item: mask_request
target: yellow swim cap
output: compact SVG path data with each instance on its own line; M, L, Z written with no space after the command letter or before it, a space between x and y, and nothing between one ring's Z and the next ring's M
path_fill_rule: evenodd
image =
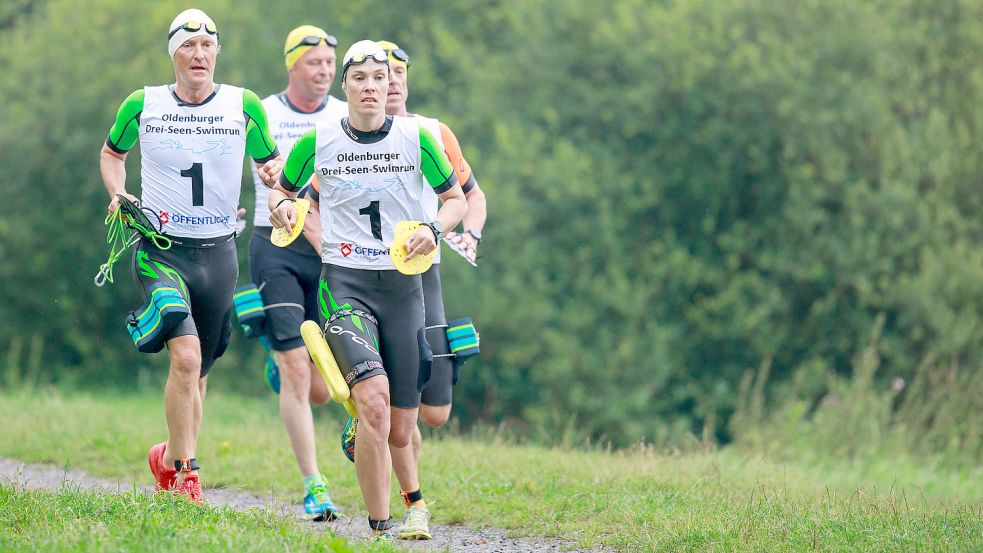
M320 44L322 41L330 47L337 47L337 39L333 36L328 34L321 28L310 25L303 25L291 30L286 39L284 47L285 65L288 70L310 49Z
M409 57L407 53L395 43L387 41L376 41L377 45L385 51L391 64L393 63L401 65L408 70L409 64Z

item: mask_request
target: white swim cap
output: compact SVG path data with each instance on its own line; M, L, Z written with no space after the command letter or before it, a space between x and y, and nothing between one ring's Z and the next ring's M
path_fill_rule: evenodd
M217 44L218 40L218 33L217 28L213 20L201 10L192 8L185 10L176 16L169 27L168 53L172 59L179 47L190 38L197 36L214 36Z
M389 61L386 53L383 48L374 41L370 40L362 40L353 44L346 52L343 58L343 69L342 78L343 80L350 66L364 62L366 59L371 58L380 63L384 63L388 65Z

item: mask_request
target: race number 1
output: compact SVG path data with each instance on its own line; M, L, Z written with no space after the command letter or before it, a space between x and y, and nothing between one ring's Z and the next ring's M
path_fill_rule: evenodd
M381 221L381 216L379 206L380 201L371 201L369 205L359 210L359 215L368 215L370 220L372 236L378 240L382 240Z
M204 202L203 197L203 172L201 163L193 163L191 167L180 172L181 177L191 177L192 185L192 206L203 206Z

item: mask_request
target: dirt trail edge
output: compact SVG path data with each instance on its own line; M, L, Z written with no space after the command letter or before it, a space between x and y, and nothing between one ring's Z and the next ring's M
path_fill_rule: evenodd
M576 549L571 542L554 539L517 539L508 537L504 531L496 529L474 529L462 526L431 524L432 540L422 541L398 540L398 547L411 550L492 553L516 552L523 553L540 553L570 551L582 551L599 552L612 550L599 548L587 549ZM94 477L75 469L65 469L52 464L26 464L16 460L0 457L0 482L9 483L24 489L39 489L58 490L65 484L77 486L82 490L115 493L132 492L134 482ZM251 493L224 488L206 488L205 493L206 500L210 506L227 506L234 509L265 508L286 516L303 520L313 531L323 532L329 529L340 535L353 540L364 540L369 531L365 516L345 517L330 523L307 522L301 505L285 504L270 497L261 497ZM151 491L151 487L143 483L136 483L139 490Z

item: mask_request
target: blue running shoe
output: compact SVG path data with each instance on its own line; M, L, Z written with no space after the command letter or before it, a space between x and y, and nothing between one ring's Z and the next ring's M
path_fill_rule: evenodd
M280 380L279 369L272 351L266 336L260 336L258 340L265 352L265 375L267 382L270 387L276 394L280 394Z
M280 394L280 378L278 366L271 355L267 355L265 367L266 380L271 388L276 394Z
M358 419L350 417L342 432L341 447L346 457L352 462L354 462L355 448L355 442L358 420Z
M305 512L309 515L313 515L313 521L331 521L337 519L340 513L336 506L333 503L324 484L317 484L310 487L307 494L304 499L304 504Z

